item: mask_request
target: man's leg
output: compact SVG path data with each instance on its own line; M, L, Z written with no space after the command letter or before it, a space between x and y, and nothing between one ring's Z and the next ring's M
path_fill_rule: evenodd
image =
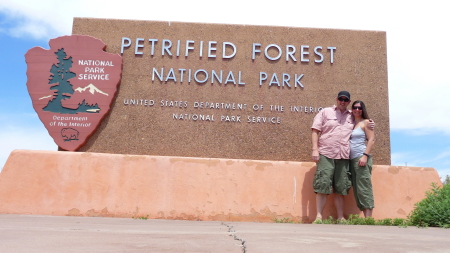
M349 163L349 159L335 159L335 169L333 186L335 195L335 199L334 201L337 212L337 219L340 220L344 219L344 195L347 195L351 187L351 183Z
M344 219L344 195L334 194L334 202L336 207L337 213L337 219L340 220Z
M316 196L316 210L317 208L316 220L318 219L322 219L323 217L323 210L326 203L326 202L328 195L320 193L317 193Z
M317 210L316 219L321 220L323 215L323 211L328 195L332 193L332 184L334 173L334 159L330 159L322 155L321 154L318 162L313 183L314 192L316 193L316 212Z

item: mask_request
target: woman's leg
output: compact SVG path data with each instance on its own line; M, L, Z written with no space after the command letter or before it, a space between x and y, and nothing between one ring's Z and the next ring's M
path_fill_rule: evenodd
M363 211L365 218L372 217L372 209L364 209Z
M372 160L370 157L366 166L361 167L357 165L360 158L360 156L351 160L351 166L352 178L354 190L354 194L357 206L362 212L366 209L370 209L370 211L367 211L367 214L371 216L372 214L372 210L374 206L374 201L372 187L371 176L372 164ZM366 215L366 211L364 214Z

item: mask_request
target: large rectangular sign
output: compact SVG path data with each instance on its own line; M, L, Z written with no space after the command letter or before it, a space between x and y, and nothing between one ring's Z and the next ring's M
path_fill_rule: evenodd
M386 32L303 28L146 21L74 18L73 34L89 35L105 41L107 52L120 54L123 58L122 80L110 113L103 121L101 125L80 151L133 154L290 161L311 161L311 126L314 115L322 108L334 105L339 90L350 91L352 100L365 101L370 117L376 121L376 141L373 160L378 164L390 164L390 151L386 40ZM95 66L90 66L76 78L96 80L102 74L97 72ZM96 59L88 59L95 65Z

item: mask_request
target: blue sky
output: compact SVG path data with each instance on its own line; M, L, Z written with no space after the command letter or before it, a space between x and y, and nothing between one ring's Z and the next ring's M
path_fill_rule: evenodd
M0 169L4 164L9 154L14 149L57 150L56 146L37 116L32 106L26 87L26 66L24 56L28 49L37 46L48 48L49 39L64 35L71 34L73 17L83 17L221 23L367 30L387 31L390 116L392 164L401 166L434 167L442 178L450 174L450 102L450 75L447 74L450 68L450 34L448 30L450 19L445 7L446 1L345 1L286 1L262 2L229 0L225 2L217 1L170 1L170 6L163 1L139 1L131 0L114 3L92 0L59 1L55 0L0 0Z

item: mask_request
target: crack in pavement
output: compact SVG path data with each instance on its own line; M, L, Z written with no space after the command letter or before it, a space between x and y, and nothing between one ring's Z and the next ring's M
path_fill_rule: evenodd
M239 245L241 248L243 253L246 253L246 249L245 240L241 238L240 238L235 234L236 232L233 228L235 227L233 226L232 226L223 222L222 221L222 225L226 226L228 229L229 236L233 237L233 239L239 241L240 243L240 245Z

